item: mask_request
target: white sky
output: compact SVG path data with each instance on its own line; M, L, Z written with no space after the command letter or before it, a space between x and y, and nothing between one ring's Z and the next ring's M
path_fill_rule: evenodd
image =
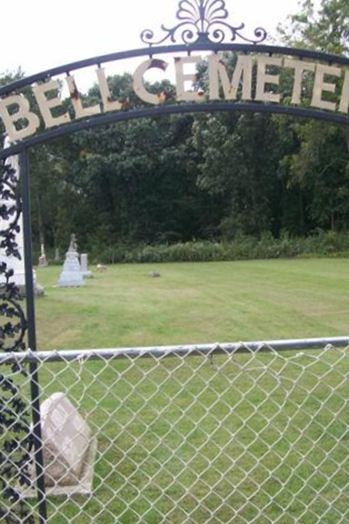
M49 68L95 56L130 49L144 47L139 37L142 29L153 29L155 33L161 35L160 24L170 27L175 26L178 0L59 0L1 0L1 30L2 52L0 56L0 73L15 71L20 65L26 76ZM245 21L247 34L252 35L257 26L263 26L271 36L276 36L276 27L279 22L284 22L287 15L297 12L298 0L226 0L226 6L231 15L229 21L233 26ZM124 67L132 73L132 65Z

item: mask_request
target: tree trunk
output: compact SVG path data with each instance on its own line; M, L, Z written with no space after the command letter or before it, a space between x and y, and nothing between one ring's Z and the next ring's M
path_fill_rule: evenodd
M38 219L38 224L39 238L40 246L43 246L45 243L45 238L43 222L42 215L42 209L40 196L38 194L37 199Z

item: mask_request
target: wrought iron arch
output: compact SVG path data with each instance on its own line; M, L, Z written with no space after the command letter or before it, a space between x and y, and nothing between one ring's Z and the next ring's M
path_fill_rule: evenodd
M10 156L19 154L24 150L59 138L68 134L75 133L82 130L89 129L120 122L144 118L159 118L163 116L176 114L193 113L241 112L264 113L273 113L318 120L341 125L349 125L347 117L339 115L302 108L292 108L270 104L266 105L255 103L230 103L222 102L213 104L209 103L192 104L188 103L180 105L170 105L159 108L152 108L138 109L122 113L113 113L91 118L80 122L74 122L63 127L59 127L29 139L22 143L16 144L1 152L0 155L0 160L4 160Z
M307 107L301 107L271 103L230 101L211 101L194 103L186 102L150 107L145 104L143 108L124 111L115 111L89 117L49 129L39 134L24 139L7 148L0 151L0 160L19 153L28 148L77 131L123 121L140 118L182 113L211 112L225 111L230 112L238 111L263 112L282 114L305 118L311 118L344 125L349 125L349 114L339 113ZM40 84L46 82L54 76L65 74L70 75L75 72L94 65L100 67L104 64L132 58L151 57L178 53L209 52L216 54L226 52L246 54L252 53L256 55L294 57L300 60L308 59L324 63L330 66L334 64L349 68L349 57L279 46L231 43L213 43L200 40L194 44L189 45L185 44L166 46L143 48L103 55L77 62L66 64L19 80L0 88L0 99L11 95L36 83Z

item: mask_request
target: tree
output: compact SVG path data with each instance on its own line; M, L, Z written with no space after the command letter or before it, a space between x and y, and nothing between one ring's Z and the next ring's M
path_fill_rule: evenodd
M296 14L289 16L290 23L289 27L281 26L279 28L280 33L286 43L294 45L298 47L313 49L320 51L341 55L348 55L349 51L349 5L347 0L321 0L320 5L312 0L303 0L300 4L300 11Z
M196 186L196 176L191 169L195 153L190 142L193 118L187 115L124 122L80 132L57 142L53 145L38 148L32 155L34 219L35 233L44 236L50 244L60 245L63 237L69 238L72 230L77 233L81 244L97 249L119 242L130 243L187 240L201 236L209 229L209 215L206 211L206 203L212 199ZM108 79L109 85L113 98L123 101L130 110L141 103L133 93L131 76L127 74L120 76L116 75ZM167 81L148 87L155 92L166 92L170 98L173 87ZM88 93L85 103L90 104L100 96L98 88L94 87ZM50 186L45 190L47 182Z
M279 158L277 130L270 116L258 114L243 114L241 115L218 115L202 117L196 121L194 132L194 141L195 145L201 153L202 159L199 169L198 184L212 194L221 195L223 214L221 218L220 229L223 236L230 238L238 234L245 234L259 236L266 231L278 232L278 224L277 211L280 187L280 180L276 177Z
M313 227L333 228L347 228L349 211L347 186L348 182L349 160L348 156L349 148L349 128L330 125L325 125L314 122L290 123L298 137L298 148L284 161L284 165L288 164L289 170L289 182L292 187L298 186L303 194L306 193L306 211ZM281 28L281 32L288 45L293 45L336 54L349 55L349 3L345 0L321 0L320 8L316 9L312 0L303 0L300 12L290 17L291 23L289 29Z

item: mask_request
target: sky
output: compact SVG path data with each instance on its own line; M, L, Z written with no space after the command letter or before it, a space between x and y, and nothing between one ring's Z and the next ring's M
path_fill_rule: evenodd
M57 2L50 0L3 0L1 8L1 40L3 44L0 59L0 73L16 71L20 66L26 76L51 68L87 58L114 52L143 47L139 34L145 29L152 29L161 36L161 23L171 27L175 26L178 0L93 0L61 0ZM277 24L286 20L287 15L297 12L298 0L225 0L226 6L230 14L229 21L234 26L242 22L246 23L246 31L250 36L258 25L264 27L270 36L276 36Z

